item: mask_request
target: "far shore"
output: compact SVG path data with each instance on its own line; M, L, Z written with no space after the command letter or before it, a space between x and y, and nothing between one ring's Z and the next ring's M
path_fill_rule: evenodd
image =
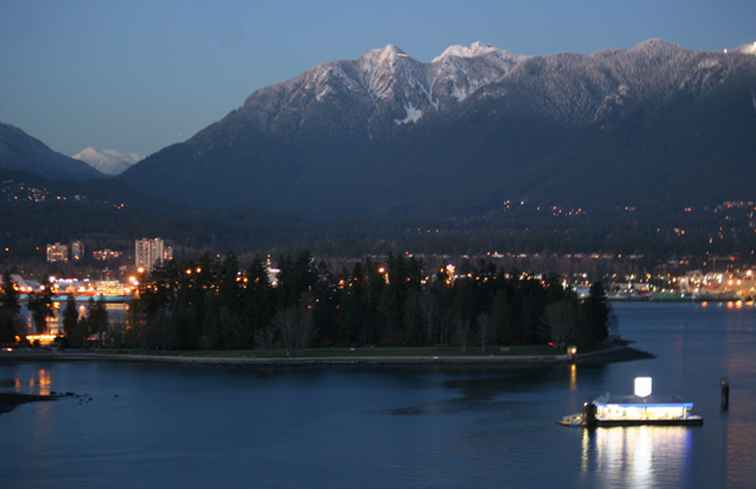
M599 349L574 355L547 353L530 354L526 351L484 353L469 351L438 351L420 348L412 349L345 349L307 350L287 357L283 354L263 356L252 351L178 351L143 352L106 350L78 351L17 350L10 352L0 352L0 361L103 361L193 365L256 367L261 368L298 367L355 367L359 366L378 367L462 368L477 367L487 368L510 367L531 367L564 364L598 364L652 358L652 354L634 348L624 341Z

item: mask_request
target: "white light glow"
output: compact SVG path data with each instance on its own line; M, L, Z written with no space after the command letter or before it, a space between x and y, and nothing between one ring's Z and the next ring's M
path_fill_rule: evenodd
M634 394L639 397L647 397L651 395L652 391L652 377L636 377L634 380Z

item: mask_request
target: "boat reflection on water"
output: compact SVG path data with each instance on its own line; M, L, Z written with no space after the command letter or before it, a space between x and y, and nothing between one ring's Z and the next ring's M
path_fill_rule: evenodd
M598 477L601 487L649 488L668 485L678 480L680 488L685 486L684 481L690 478L691 464L692 433L690 429L682 426L638 426L628 427L599 428L595 430L583 430L581 448L581 472L584 477L590 473L594 474L591 478ZM663 470L655 469L654 461L663 460Z

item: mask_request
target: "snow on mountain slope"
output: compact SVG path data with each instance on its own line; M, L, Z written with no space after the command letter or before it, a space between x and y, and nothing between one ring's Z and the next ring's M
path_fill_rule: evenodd
M85 162L102 173L108 175L117 175L123 172L131 166L141 160L141 156L135 153L126 153L112 149L107 149L99 150L93 147L87 147L72 156L73 159Z
M742 183L743 167L752 167L756 101L756 57L743 52L698 52L654 38L626 49L610 49L587 55L568 53L540 56L522 56L480 43L450 46L431 62L420 62L392 44L366 53L356 59L323 63L287 81L257 90L240 107L186 141L164 148L126 171L123 180L157 195L168 193L162 181L175 181L174 199L202 198L206 205L243 206L284 206L296 210L315 208L324 213L380 206L385 210L411 205L446 205L456 198L461 206L514 193L586 198L589 192L598 200L657 198L675 189L680 195L692 193L718 199L753 192ZM585 171L597 175L586 188L575 188L574 182L586 182ZM249 183L261 180L267 183L249 193ZM440 188L456 188L454 195L433 193ZM686 187L688 179L697 182L697 188Z
M737 51L743 54L756 55L756 41L753 42L739 47Z
M751 62L747 57L692 51L659 39L651 39L627 49L613 49L585 55L567 53L543 56L529 56L513 54L493 46L476 42L468 46L451 45L429 63L418 61L394 45L369 51L355 60L344 60L322 64L291 80L256 91L246 101L242 109L247 120L255 120L262 130L289 134L315 127L323 131L348 129L362 135L390 134L401 127L412 127L445 115L453 115L456 110L481 98L499 99L510 105L524 106L554 120L570 124L607 123L643 101L679 90L698 92L713 89L722 84L745 63ZM750 45L740 49L744 53L751 49Z

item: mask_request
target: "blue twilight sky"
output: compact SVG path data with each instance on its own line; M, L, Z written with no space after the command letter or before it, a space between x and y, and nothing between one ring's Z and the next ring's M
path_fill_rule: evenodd
M353 58L370 49L394 42L415 58L428 62L451 43L487 42L517 53L544 54L568 51L586 53L610 47L626 47L655 36L692 49L717 50L756 40L756 0L716 1L712 0L542 1L388 0L365 2L354 0L286 1L234 0L210 2L162 1L0 0L0 121L15 124L56 149L69 155L88 145L146 154L182 140L237 107L253 90L293 76L318 63L334 59Z

